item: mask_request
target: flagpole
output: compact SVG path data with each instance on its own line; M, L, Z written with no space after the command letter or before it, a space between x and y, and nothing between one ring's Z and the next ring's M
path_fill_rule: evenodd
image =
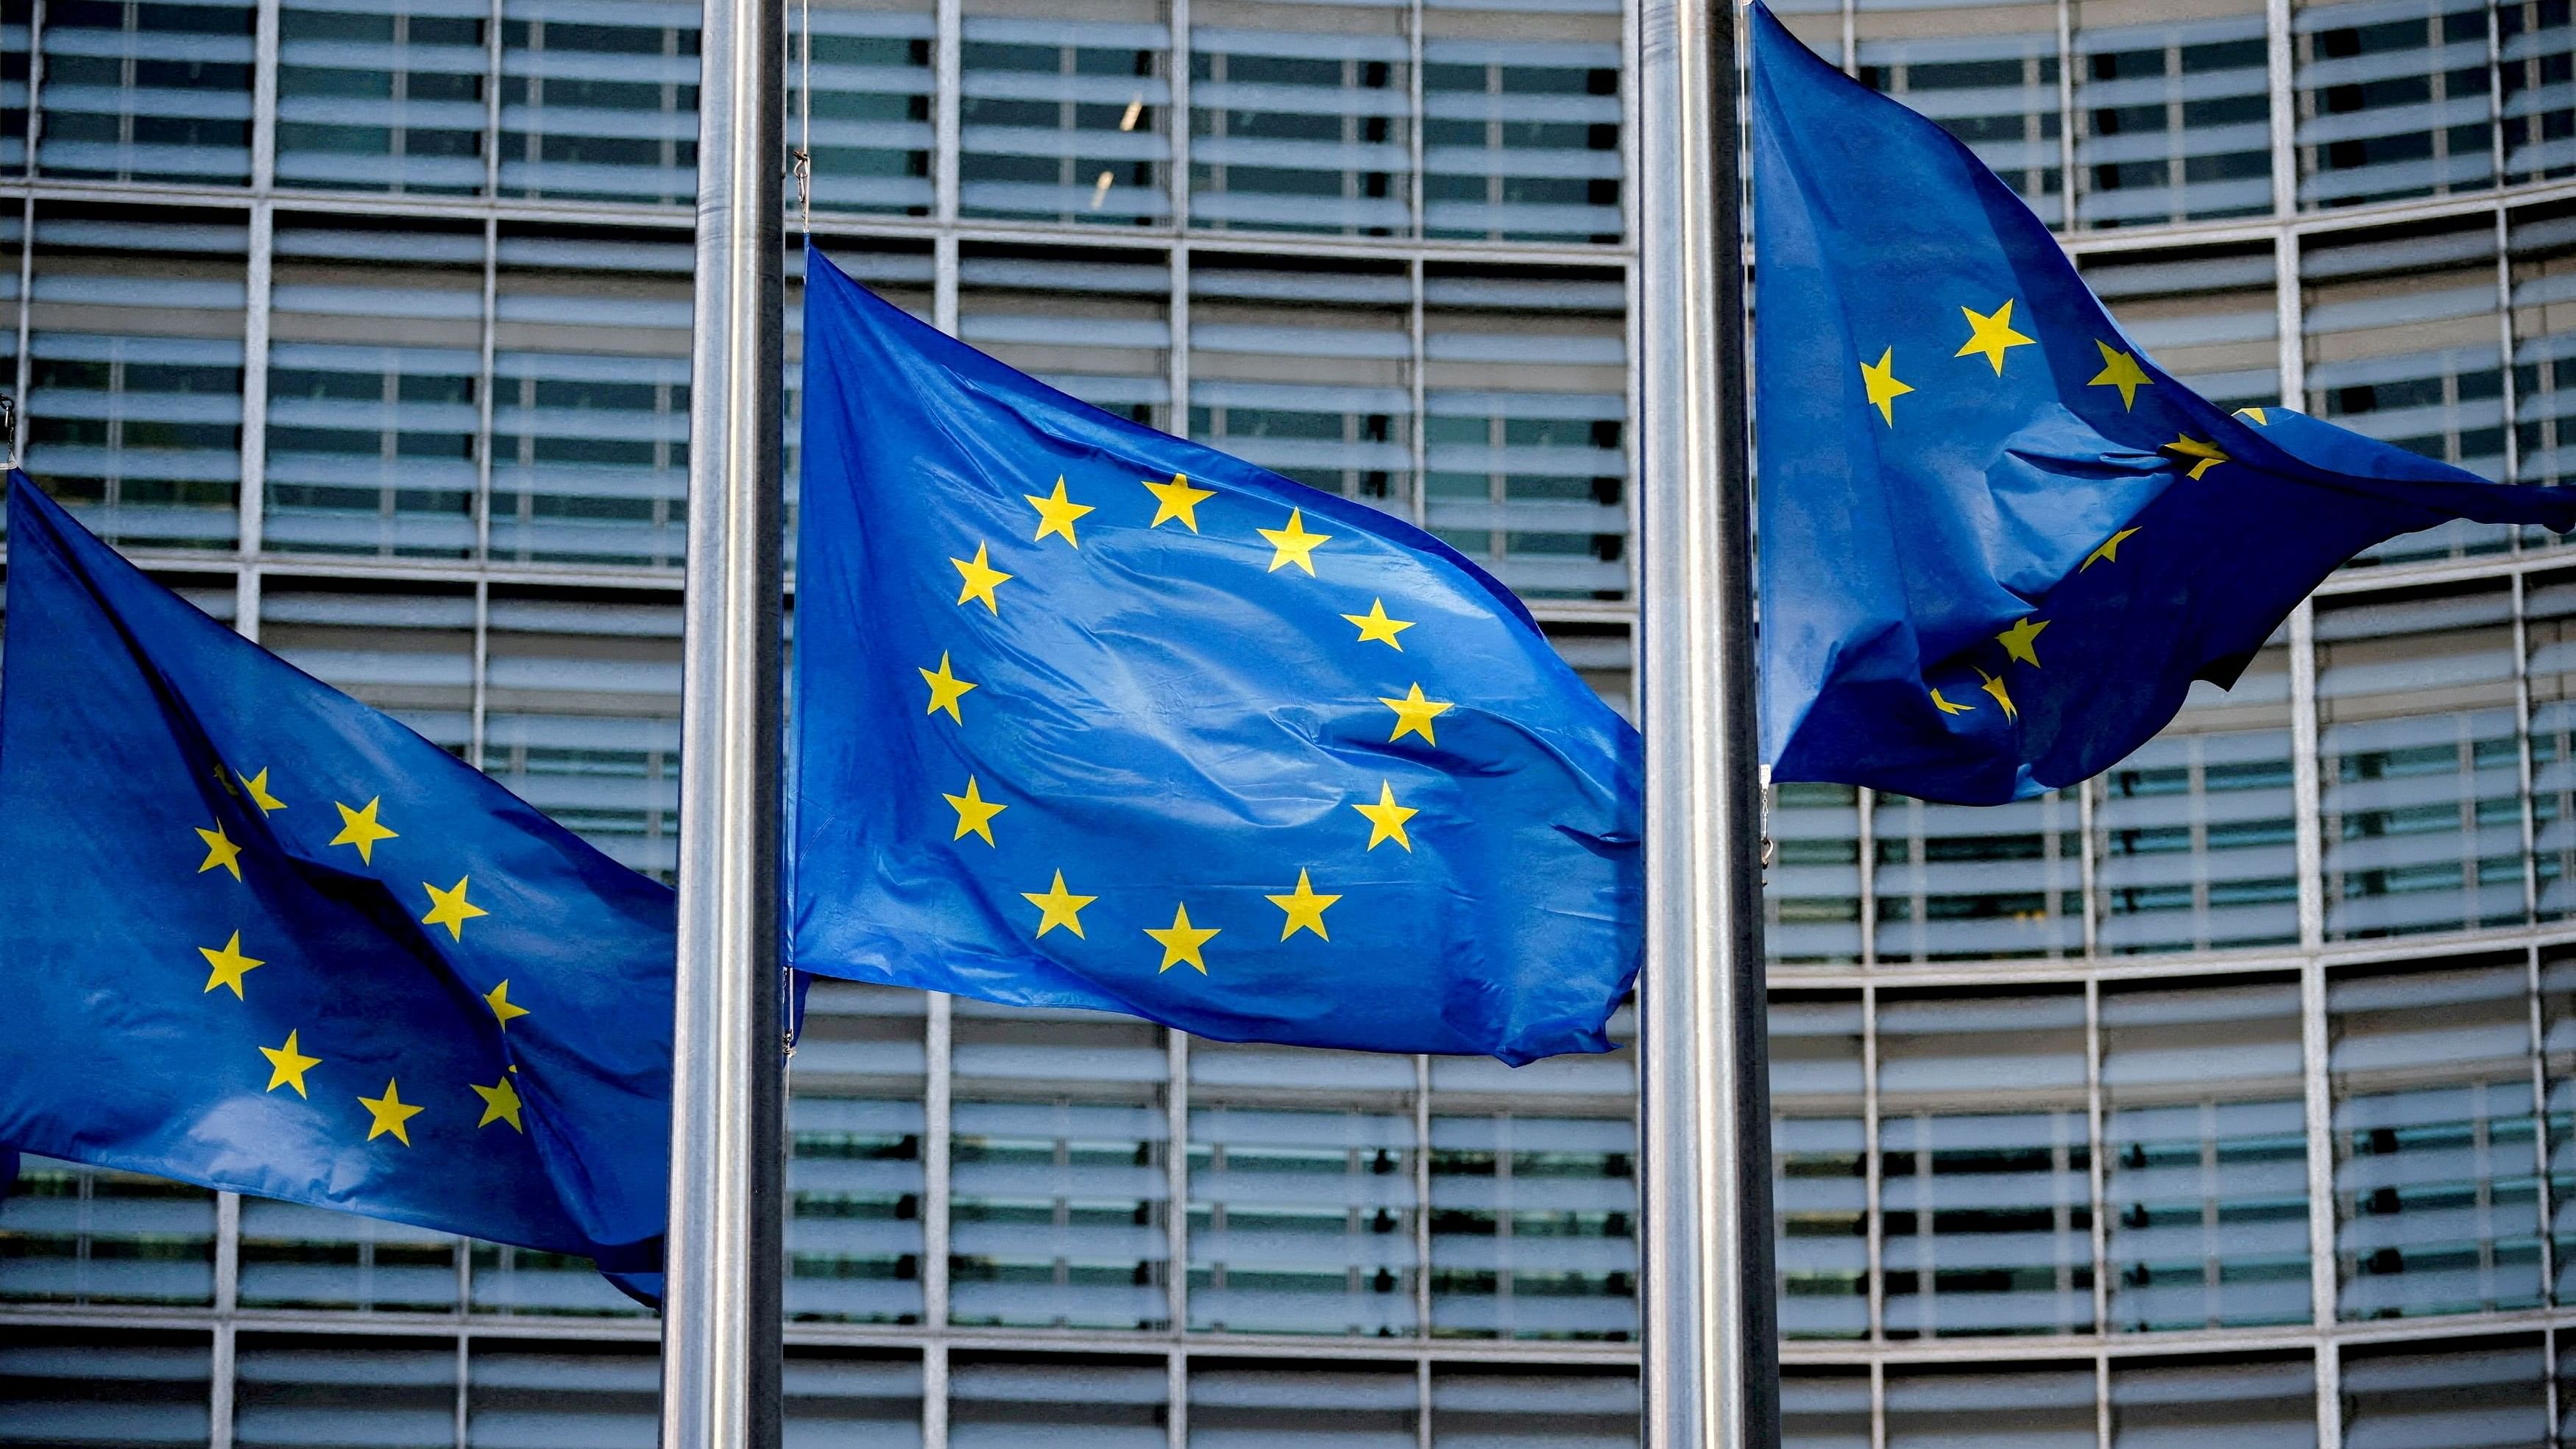
M1644 1449L1771 1449L1779 1443L1764 969L1760 921L1760 815L1752 669L1753 625L1736 76L1736 13L1732 0L1636 0L1639 139L1637 381L1641 430L1641 696L1646 749L1646 961L1639 988Z
M776 1449L780 1443L784 1046L779 946L782 515L783 0L705 0L702 26L678 871L678 924L670 1208L660 1445L665 1449Z

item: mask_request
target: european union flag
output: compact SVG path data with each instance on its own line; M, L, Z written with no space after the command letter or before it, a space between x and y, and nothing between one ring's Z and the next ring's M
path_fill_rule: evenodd
M1639 964L1638 738L1558 657L1513 595L1443 544L1389 515L1083 405L906 316L808 250L793 805L793 963L805 970L1020 1004L1125 1011L1208 1037L1407 1052L1486 1053L1511 1061L1609 1047L1603 1027Z
M2453 519L2576 526L2576 495L2565 489L2505 487L2281 408L2225 413L2188 391L2122 333L2027 207L1946 131L1819 61L1758 4L1751 10L1757 278L1755 365L1759 435L1764 749L1776 780L1837 781L1959 803L1993 803L2079 781L2119 762L2175 715L2195 677L2228 686L2295 604L2338 565L2375 542Z
M13 471L9 480L7 649L0 661L0 850L10 902L0 919L0 1141L23 1150L596 1259L611 1274L656 1273L665 1217L675 934L670 891L608 859L439 747L242 639L141 574Z

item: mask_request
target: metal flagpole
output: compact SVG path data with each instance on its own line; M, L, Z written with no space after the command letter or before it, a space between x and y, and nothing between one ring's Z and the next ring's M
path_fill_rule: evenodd
M679 839L677 1001L661 1444L664 1449L775 1449L780 1444L784 1044L779 944L782 519L783 0L705 0L702 30Z
M1644 1449L1771 1449L1779 1443L1764 973L1760 923L1760 824L1752 666L1753 622L1736 73L1736 14L1731 0L1637 0L1640 496L1642 545L1641 678L1646 755L1646 961L1640 987Z

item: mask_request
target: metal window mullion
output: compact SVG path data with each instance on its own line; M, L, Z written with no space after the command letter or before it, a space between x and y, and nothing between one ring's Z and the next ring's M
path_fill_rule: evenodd
M505 57L504 40L506 21L505 0L491 0L488 22L484 135L484 197L496 201L501 194L500 173L502 142L502 98Z
M2501 187L2506 183L2506 157L2503 134L2503 62L2501 52L2501 21L2496 0L2489 0L2485 6L2487 61L2489 73L2489 123L2491 158L2490 186Z
M2078 859L2082 918L2081 950L2087 960L2094 958L2098 952L2100 914L2097 881L2099 858L2095 835L2097 812L2096 793L2100 785L2100 776L2078 783L2077 793L2080 839ZM2052 902L2052 915L2056 908Z
M29 423L29 390L32 373L31 354L36 207L32 194L23 201L20 208L22 229L18 260L16 350L12 395L17 401L9 442L9 462L16 467L24 464Z
M216 1225L213 1308L215 1319L211 1333L209 1417L209 1449L232 1449L236 1339L232 1320L238 1308L239 1258L241 1198L239 1193L224 1191L216 1193Z
M471 1363L470 1347L471 1337L460 1331L455 1340L455 1389L453 1399L453 1418L452 1441L456 1449L467 1449L469 1441L471 1400L469 1390Z
M42 96L45 69L43 43L48 13L48 0L32 0L29 15L28 33L27 120L23 174L31 185L37 173L37 157L41 136L43 115ZM20 295L23 312L26 295L23 288Z
M1431 1129L1431 1065L1429 1056L1417 1054L1414 1059L1414 1088L1413 1121L1416 1144L1413 1159L1414 1210L1412 1216L1412 1237L1415 1256L1414 1301L1416 1311L1415 1338L1426 1340L1431 1336ZM1425 1360L1421 1449L1428 1449L1429 1420L1428 1365Z
M1428 528L1427 489L1427 360L1426 261L1418 254L1408 259L1409 310L1408 314L1409 364L1408 372L1409 404L1412 412L1408 458L1413 472L1409 484L1408 517L1418 527Z
M263 550L262 522L264 502L265 434L268 393L267 364L269 347L273 254L274 210L268 201L253 202L248 215L248 255L246 261L246 304L244 318L241 410L242 414L237 505L238 552L243 559L255 559ZM273 1L263 14L273 15Z
M1427 236L1424 133L1426 128L1424 75L1424 0L1409 0L1407 11L1408 55L1408 152L1410 172L1408 194L1412 236L1419 238ZM1418 275L1420 264L1418 256L1413 264ZM1420 296L1418 283L1414 295Z
M961 142L960 78L962 63L962 0L935 0L933 139L934 219L941 224L955 224L959 214L959 157ZM954 238L942 237L942 244L953 248Z
M234 1441L235 1393L237 1343L235 1326L229 1320L217 1322L212 1328L210 1348L209 1417L208 1449L232 1449Z
M1870 1449L1887 1449L1885 1360L1873 1357L1868 1364L1868 1380L1870 1403Z
M2323 851L2313 599L2303 599L2289 617L2295 849L2301 949L2313 951L2323 943L2325 910L2322 856ZM2283 405L2295 409L2304 406L2304 346L2299 238L2286 229L2275 236L2276 354Z
M254 112L250 145L252 191L263 196L274 188L280 20L280 0L257 0L255 25Z
M930 993L926 999L925 1034L925 1083L923 1259L921 1273L925 1329L934 1339L945 1334L949 1320L950 1167L951 1163L953 998L943 993ZM941 1449L940 1443L929 1439L929 1364L925 1360L925 1449ZM944 1403L939 1428L945 1430Z
M2542 978L2537 944L2526 947L2528 1022L2535 1110L2535 1190L2542 1305L2547 1308L2557 1300L2554 1231L2554 1195L2551 1174L2550 1120L2546 1055L2546 1029L2542 1007ZM2556 1418L2553 1407L2551 1420L2554 1439ZM2550 1374L2554 1398L2555 1373Z
M2537 827L2534 794L2536 772L2532 746L2532 707L2529 668L2526 581L2521 573L2513 574L2510 581L2513 609L2512 632L2517 730L2517 756L2520 837L2525 927L2538 923L2537 876Z
M1425 1355L1415 1360L1416 1376L1417 1410L1415 1430L1416 1449L1432 1449L1433 1439L1432 1388L1431 1365L1429 1357Z
M1856 0L1841 0L1840 15L1841 67L1847 75L1857 77L1857 43Z
M2269 107L2273 211L2275 218L2290 218L2297 210L2296 100L2295 96L2293 36L2291 26L2291 0L2266 0L2267 72Z
M1169 152L1167 183L1174 232L1186 233L1189 223L1189 145L1191 130L1192 46L1190 36L1194 24L1190 10L1190 0L1168 0L1167 90L1171 100L1164 109Z
M2059 134L2061 231L2076 230L2077 192L2073 87L2072 0L2057 0L2055 11L2057 54L2059 65L2057 96L2060 125Z
M493 495L494 395L497 353L497 219L486 217L483 232L483 264L477 393L476 483L475 518L477 563L488 567L491 545Z
M1188 1322L1189 1200L1189 1107L1188 1102L1189 1036L1177 1028L1167 1028L1166 1153L1166 1301L1171 1333L1177 1337L1186 1332ZM1183 1431L1178 1425L1184 1363L1177 1350L1172 1360L1173 1381L1171 1388L1175 1424L1171 1449L1183 1449Z
M2110 1393L2110 1364L2108 1351L2097 1351L2093 1360L2096 1399L2095 1432L2097 1449L2113 1449L2113 1420Z
M1881 1205L1883 1182L1880 1152L1880 1111L1878 1073L1878 987L1865 981L1861 986L1862 1026L1862 1101L1865 1249L1868 1341L1876 1345L1885 1343L1884 1220Z
M1857 870L1857 921L1860 939L1858 958L1861 971L1873 970L1876 964L1875 909L1876 892L1874 810L1877 792L1865 786L1855 789Z
M2312 1325L2319 1337L2316 1366L2318 1444L2331 1449L2342 1444L2339 1371L2332 1332L2336 1324L2337 1252L2335 1238L2335 1203L2326 982L2322 962L2312 956L2301 967L2303 1105L2308 1205Z
M922 1344L922 1449L947 1449L949 1438L949 1372L948 1349L944 1342L935 1338Z
M1166 431L1183 438L1190 437L1190 392L1192 367L1190 353L1192 252L1186 238L1176 241L1170 253L1167 271L1167 375L1170 397Z
M2095 1334L2106 1336L2110 1333L2107 1177L2105 1163L2105 1120L2102 1067L2103 1057L2099 981L2088 978L2084 984L2086 1029L2087 1121L2089 1152L2088 1189L2092 1206L2089 1236L2093 1280L2091 1298Z
M489 687L490 586L487 579L477 578L473 585L472 693L469 744L469 762L478 770L485 769Z
M934 240L934 277L933 322L938 329L952 336L956 335L958 327L959 245L957 237L944 232Z

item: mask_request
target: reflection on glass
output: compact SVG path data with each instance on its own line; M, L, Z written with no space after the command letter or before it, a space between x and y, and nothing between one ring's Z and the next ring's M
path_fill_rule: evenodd
M2330 981L2339 1270L2341 1318L2348 1320L2499 1311L2536 1306L2541 1300L2537 1151L2528 970L2518 954L2508 962L2427 970L2354 971Z

